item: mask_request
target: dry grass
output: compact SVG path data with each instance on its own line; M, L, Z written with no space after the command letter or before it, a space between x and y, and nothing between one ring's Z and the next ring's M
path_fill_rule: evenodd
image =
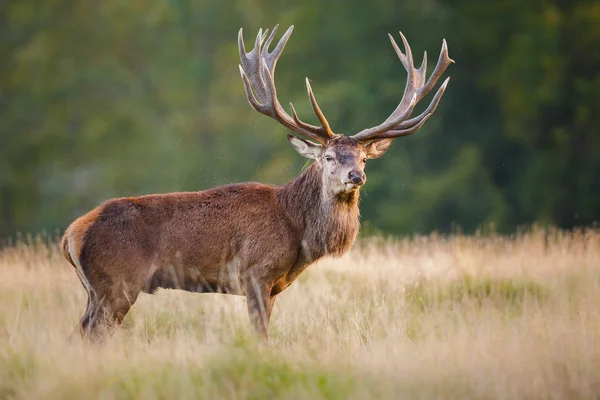
M153 296L142 295L116 334L104 345L88 348L76 337L68 339L85 307L84 293L73 271L54 248L37 242L7 248L0 252L0 398L104 398L257 398L595 398L600 392L600 231L571 233L533 231L513 237L421 237L409 240L391 241L380 239L364 241L342 259L324 261L308 270L278 298L271 324L271 344L265 347L255 342L250 334L243 297L163 291Z

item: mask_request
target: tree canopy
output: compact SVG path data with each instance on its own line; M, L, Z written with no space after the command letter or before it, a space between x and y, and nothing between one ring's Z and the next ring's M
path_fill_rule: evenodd
M419 64L424 50L429 52L429 71L435 64L443 37L448 41L450 56L457 62L445 73L452 78L437 112L417 134L398 140L383 158L369 162L361 207L363 223L369 228L394 234L450 230L457 226L468 232L490 223L503 232L530 223L553 224L563 228L591 224L600 219L600 53L600 3L596 1L534 1L418 0L369 2L350 0L343 3L308 0L291 5L285 2L171 0L162 2L106 0L101 2L16 0L0 2L0 237L17 231L61 230L74 218L108 198L158 192L200 190L221 184L250 180L279 184L294 178L305 163L288 145L283 127L250 109L238 71L237 31L243 26L248 45L260 28L297 26L278 64L276 81L281 104L293 101L303 118L313 118L303 84L308 75L316 95L335 132L350 134L386 119L401 98L406 75L386 36L401 30L407 37Z

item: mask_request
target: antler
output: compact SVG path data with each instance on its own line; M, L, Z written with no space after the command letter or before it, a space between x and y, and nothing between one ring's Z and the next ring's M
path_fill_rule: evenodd
M251 105L256 111L273 118L286 127L299 134L317 141L323 144L337 136L332 131L326 119L317 103L307 77L306 82L308 94L313 110L321 123L320 127L303 122L298 117L292 103L290 105L293 117L286 113L277 98L274 80L274 72L277 61L283 50L293 30L293 25L286 31L273 51L269 52L269 47L274 38L278 25L277 25L267 39L268 29L263 33L261 28L256 38L254 48L246 54L243 38L243 29L239 30L238 41L241 63L239 67L247 97Z
M404 35L399 32L407 55L400 50L393 37L389 35L392 44L401 62L408 73L408 77L403 96L399 104L392 114L381 124L375 127L363 130L352 137L360 141L367 141L386 138L395 138L409 135L420 129L435 110L448 84L449 78L446 79L436 93L426 110L416 117L407 120L419 100L429 93L445 70L454 61L448 57L447 43L444 39L436 67L429 79L425 82L426 76L427 55L425 51L422 65L416 70L414 66L411 49Z

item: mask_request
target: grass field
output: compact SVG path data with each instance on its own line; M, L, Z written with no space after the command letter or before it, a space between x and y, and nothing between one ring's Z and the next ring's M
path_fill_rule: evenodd
M76 334L69 338L85 307L85 294L72 268L55 248L34 240L0 250L0 398L28 399L100 398L104 399L245 398L293 398L298 399L341 398L597 398L600 394L600 230L572 233L534 231L513 236L429 236L403 240L365 239L343 258L326 260L310 268L287 290L278 297L270 327L271 343L267 346L259 344L250 333L244 298L163 290L152 296L142 294L119 330L102 346L85 346Z

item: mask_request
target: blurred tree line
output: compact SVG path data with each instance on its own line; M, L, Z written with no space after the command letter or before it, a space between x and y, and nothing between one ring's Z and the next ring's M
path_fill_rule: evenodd
M243 26L248 47L260 28L297 26L277 68L276 82L282 105L292 100L303 118L313 118L304 87L304 76L310 77L317 97L335 131L350 134L383 121L396 106L402 95L406 75L386 36L401 29L410 42L418 64L427 49L431 72L444 37L448 40L450 55L456 62L445 74L453 78L437 112L417 134L397 141L384 158L368 162L368 180L361 207L363 222L370 228L392 233L447 231L458 225L468 232L491 223L503 232L533 221L567 227L590 224L600 219L600 50L600 2L583 0L566 1L392 0L331 2L308 0L292 5L283 1L230 0L100 1L53 0L49 1L16 0L0 2L0 237L24 231L63 229L73 218L111 197L184 190L199 190L231 182L253 180L279 184L296 177L305 163L285 140L285 128L249 108L238 71L237 30Z

